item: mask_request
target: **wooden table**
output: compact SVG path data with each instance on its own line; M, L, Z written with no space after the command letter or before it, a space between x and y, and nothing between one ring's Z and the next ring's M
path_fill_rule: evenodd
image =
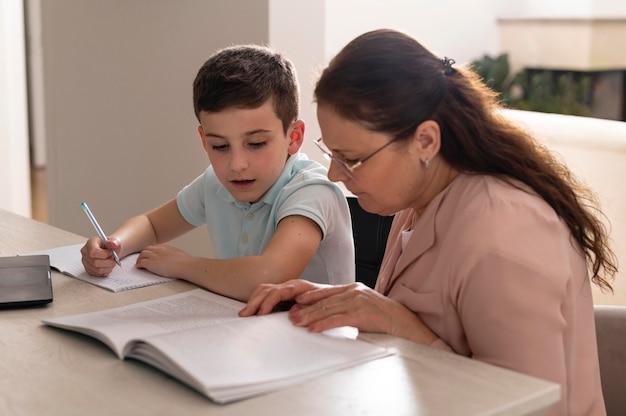
M272 393L227 405L217 405L181 383L146 365L132 360L122 362L103 344L88 337L47 327L41 324L41 318L79 313L114 307L174 294L194 288L192 284L179 281L118 293L114 293L57 273L53 273L53 303L41 308L0 310L0 415L195 415L199 414L272 416L281 415L473 415L477 414L504 415L540 414L560 397L559 385L385 335L361 334L362 339L396 348L398 354L325 376ZM0 209L0 256L9 256L83 242L85 238Z

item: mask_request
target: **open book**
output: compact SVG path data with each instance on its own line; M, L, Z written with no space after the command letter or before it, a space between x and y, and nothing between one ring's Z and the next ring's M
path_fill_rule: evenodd
M216 402L225 403L265 393L324 374L393 354L387 348L342 336L339 330L332 335L307 332L305 328L295 327L289 320L286 312L277 312L269 315L240 318L236 314L245 304L202 289L195 289L180 294L118 308L71 316L44 319L45 324L82 333L98 339L110 347L120 359L128 358L143 361L179 380Z
M135 266L138 254L129 255L121 260L122 267L115 266L109 276L105 277L98 277L89 275L85 270L82 264L80 250L83 244L72 245L49 249L30 254L45 254L49 256L50 260L50 267L57 270L62 273L94 285L116 292L138 288L171 281L175 279L166 278L152 273L144 269L140 269Z

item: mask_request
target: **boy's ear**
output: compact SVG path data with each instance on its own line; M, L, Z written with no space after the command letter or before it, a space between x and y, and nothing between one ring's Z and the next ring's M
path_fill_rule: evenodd
M302 120L296 120L291 125L288 138L289 138L288 153L291 155L297 153L301 147L303 143L304 137L305 125Z
M199 125L197 129L198 132L200 136L202 145L205 151L208 155L208 151L206 139L202 126L203 125Z

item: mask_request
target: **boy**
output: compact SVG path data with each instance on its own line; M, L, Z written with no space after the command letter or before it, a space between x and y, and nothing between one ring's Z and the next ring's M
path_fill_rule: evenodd
M153 210L128 220L109 237L108 245L122 257L140 251L136 266L166 277L184 279L222 295L245 301L259 283L281 283L293 278L302 278L316 282L335 284L353 282L355 277L354 252L349 210L345 197L339 187L327 179L325 168L298 152L304 140L304 122L298 119L299 91L294 67L287 59L266 47L243 45L222 49L208 59L200 69L193 84L194 111L200 123L198 130L202 145L211 165L197 178L179 192L176 198ZM162 244L206 223L216 259L194 257L176 248ZM83 265L89 274L106 277L115 265L111 252L99 237L91 237L81 250Z

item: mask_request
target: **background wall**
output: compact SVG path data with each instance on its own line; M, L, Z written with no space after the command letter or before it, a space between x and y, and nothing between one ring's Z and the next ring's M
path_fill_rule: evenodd
M87 201L105 231L114 230L124 219L159 205L174 197L179 189L200 174L208 163L196 130L197 125L192 106L192 82L200 66L216 49L236 43L268 43L268 3L263 1L147 0L57 0L41 2L45 111L45 130L47 145L49 223L83 235L93 235L94 231L80 207L80 201ZM209 252L206 229L199 229L177 241L177 245L197 254Z
M410 33L426 46L442 55L451 57L459 63L471 61L485 53L495 53L499 51L499 43L496 17L507 12L512 5L498 0L475 0L470 2L461 0L418 1L404 0L369 1L357 0L342 0L340 1L326 1L326 34L325 47L327 59L331 57L353 38L366 31L386 27L402 30Z
M509 7L510 15L504 15L500 17L518 17L541 18L557 18L561 19L566 18L609 18L622 17L626 16L626 2L611 0L521 0L512 3Z
M9 210L25 216L30 216L31 206L30 194L29 153L26 81L25 48L23 9L22 0L1 0L0 5L0 208Z
M320 136L320 130L317 124L315 108L313 104L313 91L315 82L317 78L317 69L325 63L325 53L324 40L326 36L326 8L325 1L281 0L269 0L269 42L273 48L280 51L292 61L297 70L300 86L301 103L300 118L305 121L305 141L301 150L311 158L315 158L321 162L326 163L313 141Z

